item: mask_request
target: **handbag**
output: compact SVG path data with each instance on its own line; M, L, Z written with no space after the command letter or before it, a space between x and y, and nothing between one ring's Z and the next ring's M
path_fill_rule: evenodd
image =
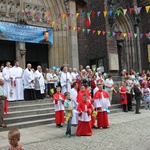
M125 99L124 96L121 96L121 100L123 101Z

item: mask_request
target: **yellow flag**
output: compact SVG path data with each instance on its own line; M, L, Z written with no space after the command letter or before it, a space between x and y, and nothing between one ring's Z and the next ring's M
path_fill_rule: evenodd
M79 15L79 13L76 13L76 19Z
M101 33L101 31L99 30L97 32L99 36Z
M66 116L66 123L68 121L72 114L72 111L68 111L68 114Z
M123 33L123 35L125 38L127 34L125 33Z
M52 28L54 26L55 22L53 20L52 24Z
M48 15L46 12L44 17L47 17Z
M76 26L75 27L74 25L73 30L76 30Z
M103 11L104 15L105 18L107 14L107 11Z
M66 16L66 14L62 14L62 17L65 18Z
M145 6L146 11L148 14L150 7L150 6Z

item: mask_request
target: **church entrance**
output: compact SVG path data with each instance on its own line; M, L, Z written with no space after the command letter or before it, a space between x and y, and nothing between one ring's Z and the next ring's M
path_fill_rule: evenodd
M32 65L32 69L33 67L36 71L38 65L41 65L44 72L45 68L49 67L48 66L48 45L46 44L38 44L30 43L26 43L26 64L31 63Z
M4 67L7 61L11 62L12 67L14 65L14 61L16 58L16 52L15 48L16 50L16 45L15 44L17 43L10 41L0 40L0 65L4 65Z

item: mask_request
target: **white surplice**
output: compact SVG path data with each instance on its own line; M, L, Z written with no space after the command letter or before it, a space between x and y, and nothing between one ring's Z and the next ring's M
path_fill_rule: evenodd
M14 77L12 75L12 68L8 68L7 65L3 70L2 74L4 79L4 93L7 97L7 100L10 101L15 101L15 98L13 92L14 94L14 84L13 86L14 81ZM10 79L11 76L13 79Z
M60 80L62 89L61 92L63 94L66 92L70 92L71 88L71 84L72 80L70 73L67 72L67 73L62 72L61 75L61 76ZM65 86L66 84L67 86L68 87ZM67 79L68 79L68 80L67 81Z
M77 98L77 94L78 94L76 89L72 88L70 91L70 97L72 101L73 110L74 108L76 110L78 105L77 100L76 102ZM74 125L78 124L78 114L76 112L78 111L72 111L72 119L71 124L75 124Z
M23 79L24 89L34 89L35 87L34 88L34 83L30 82L33 80L34 80L34 74L32 70L30 68L30 71L27 67L24 71L23 75Z
M40 73L37 69L35 72L35 90L40 90L40 93L43 94L44 94L45 86L44 82L44 78L41 71Z
M16 86L14 86L14 98L17 100L24 100L24 94L23 81L23 77L22 79L23 73L23 69L21 67L17 67L15 65L12 69L12 74L15 79Z

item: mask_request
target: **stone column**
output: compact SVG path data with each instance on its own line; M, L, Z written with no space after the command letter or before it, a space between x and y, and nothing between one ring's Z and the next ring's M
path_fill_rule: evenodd
M79 66L79 60L78 47L77 32L77 30L72 30L74 29L70 30L69 29L68 35L69 33L68 37L69 41L68 45L69 47L68 51L69 55L69 62L68 62L70 67L74 67L78 68ZM73 0L69 0L68 5L69 5L69 9L71 14L76 14L76 2ZM69 17L68 24L72 26L72 27L77 26L77 20L75 16L73 17Z
M21 66L24 70L26 67L26 52L25 43L23 42L16 42L16 60L18 60L20 64L20 68Z

